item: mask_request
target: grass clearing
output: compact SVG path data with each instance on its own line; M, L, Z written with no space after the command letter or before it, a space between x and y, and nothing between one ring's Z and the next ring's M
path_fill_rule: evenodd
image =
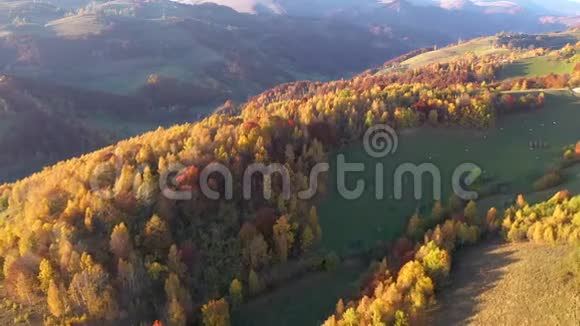
M543 76L552 73L558 74L571 73L574 67L575 63L569 60L560 60L551 56L544 56L540 57L535 57L521 60L505 66L499 73L498 79L505 79L517 77L530 77Z
M400 65L404 68L414 68L424 66L435 63L444 63L452 61L468 53L472 52L479 56L482 56L497 53L508 53L512 50L500 48L492 46L497 39L496 35L491 37L483 37L465 42L461 44L447 47L437 50L424 53L403 61ZM391 68L387 68L378 73L384 73L390 71Z
M320 325L324 320L329 312L333 311L339 298L351 296L358 288L357 281L361 274L367 270L368 266L358 262L349 264L342 264L335 271L312 274L299 280L293 281L291 285L283 287L261 297L243 306L242 309L233 313L233 324L237 326L275 325L282 326L305 325Z
M495 37L484 37L476 39L454 46L445 48L435 51L425 53L409 59L403 62L402 65L406 65L411 68L422 66L437 62L442 63L451 61L458 57L470 52L472 52L479 56L488 55L494 53L506 53L510 51L507 49L496 48L492 45L497 38Z
M415 68L435 63L446 63L454 60L468 53L473 53L478 56L482 56L494 54L508 54L516 50L493 46L498 40L498 36L492 36L488 37L482 37L459 44L420 54L402 62L400 67L394 69L400 69ZM551 62L550 57L540 57L527 59L506 67L505 78L524 76L534 76L545 75L551 73L557 73L570 72L574 64L557 63ZM553 50L559 49L567 43L573 44L580 40L580 31L571 31L543 34L538 41L542 46ZM385 68L378 74L389 72L395 68Z
M94 14L86 14L84 15L78 15L67 17L52 21L46 25L55 32L57 36L65 38L79 38L101 34L109 28L105 22Z
M370 247L378 240L392 239L403 231L408 217L418 210L427 213L431 207L432 191L426 191L423 197L429 199L417 201L413 197L413 187L410 179L404 182L404 198L400 201L393 200L394 171L401 164L409 162L414 164L433 163L441 170L442 182L442 197L444 202L451 193L451 177L455 168L465 162L473 162L482 168L488 178L509 185L508 198L520 192L529 193L533 182L547 171L560 156L562 147L574 142L580 137L576 121L580 121L580 108L578 99L565 92L547 94L547 106L531 114L517 114L501 118L495 128L479 132L442 128L424 128L413 131L403 131L399 138L399 147L397 152L380 161L370 158L361 146L356 145L345 148L338 153L346 156L346 162L363 162L367 171L364 175L351 173L351 178L347 178L347 187L354 190L356 177L364 177L366 184L374 184L374 170L377 163L383 163L386 171L385 194L386 200L376 200L375 190L369 187L362 197L353 201L344 200L333 183L330 192L319 208L324 235L323 240L324 247L339 252L347 251L357 246ZM530 141L541 141L548 144L547 148L540 150L529 150ZM431 178L424 178L423 190L433 189ZM336 170L334 165L330 180L336 180Z

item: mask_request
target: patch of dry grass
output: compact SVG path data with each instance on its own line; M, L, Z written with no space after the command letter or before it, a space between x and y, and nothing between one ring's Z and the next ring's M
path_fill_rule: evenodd
M575 248L564 246L546 246L529 243L506 244L496 241L467 249L458 253L452 275L453 282L449 288L443 290L438 296L439 303L432 313L432 319L429 324L439 325L580 325L580 292L570 279L565 277L567 266L566 262Z

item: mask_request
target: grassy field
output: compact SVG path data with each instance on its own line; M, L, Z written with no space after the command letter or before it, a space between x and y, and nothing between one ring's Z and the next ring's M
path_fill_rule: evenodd
M496 37L485 37L476 39L454 46L445 48L435 51L425 53L409 59L403 62L402 65L412 68L426 65L437 62L442 63L451 61L459 56L472 52L478 55L486 55L496 53L508 52L511 51L507 49L495 48L493 47L493 43L496 39Z
M548 56L544 56L540 57L537 57L525 59L519 61L505 66L499 74L499 79L503 79L526 76L526 77L543 76L552 73L560 74L567 73L571 73L575 65L572 61L558 60L554 57Z
M342 297L346 298L357 290L357 283L358 279L368 266L358 263L344 264L332 272L312 274L302 279L292 282L291 286L283 287L275 291L247 304L239 311L234 312L233 317L235 326L274 325L282 326L305 325L320 325L325 319L327 314L335 309L336 302Z
M385 164L385 200L377 200L371 185L377 160L370 158L359 144L344 148L336 154L344 154L347 162L365 162L366 172L358 175L352 174L347 180L348 187L353 190L356 177L366 180L369 186L361 198L353 201L343 200L332 181L329 192L319 206L319 214L324 234L322 247L343 254L351 251L372 247L378 240L391 240L403 233L409 216L417 210L430 211L432 195L429 190L424 193L425 200L416 201L412 196L413 186L404 182L404 199L399 202L387 197L392 196L393 174L395 167L404 162L420 163L431 162L441 169L444 201L451 191L451 175L456 166L465 162L474 162L484 170L486 176L496 182L503 182L509 187L504 194L482 200L479 206L482 211L491 206L501 206L514 199L516 194L522 192L528 195L531 191L533 182L561 157L563 147L580 139L580 132L577 126L580 116L579 99L566 92L557 92L547 95L547 106L534 113L505 116L494 129L480 132L431 128L403 132L400 136L398 151L380 162ZM272 325L271 321L291 319L295 324L315 325L321 317L331 313L333 305L349 288L360 276L355 273L341 273L340 282L337 274L319 274L302 283L296 283L273 292L264 298L249 304L238 315L242 325ZM569 172L570 178L565 185L573 191L580 191L580 180L577 176L580 168ZM549 146L543 150L533 151L529 149L529 141L545 141ZM529 197L543 199L553 195L554 189ZM278 319L264 318L264 311L271 311ZM423 189L431 189L432 181L426 178ZM336 174L336 167L333 163L332 180Z
M101 34L108 28L106 22L105 22L94 14L89 14L85 15L79 15L67 17L52 21L45 26L47 27L55 32L58 37L71 38L78 38Z
M564 92L547 95L547 106L532 114L523 114L504 117L494 129L480 132L431 128L404 133L400 135L398 151L381 162L385 165L386 177L385 187L387 196L393 194L393 175L398 165L408 162L418 164L426 162L435 164L441 170L443 191L443 199L446 200L451 191L451 176L456 166L466 162L472 162L481 167L487 177L496 182L509 184L509 196L522 192L530 192L532 183L545 172L561 154L561 148L580 139L580 132L576 126L580 118L580 108L578 99ZM335 186L319 208L324 236L323 243L326 248L342 252L356 245L371 246L377 241L391 238L401 233L406 223L406 218L416 211L430 209L432 182L426 178L424 185L424 200L416 202L412 196L412 185L405 183L404 200L400 201L388 200L375 200L374 191L370 186L360 199L349 201L342 199ZM339 154L345 154L347 162L364 162L368 172L363 176L367 184L373 184L375 164L379 162L369 157L359 145L342 149ZM530 141L541 141L549 146L542 150L529 150ZM350 189L354 188L354 182L349 182Z
M453 283L450 288L444 290L438 297L438 305L429 324L436 325L576 325L580 319L580 297L577 289L565 279L563 262L574 248L566 246L548 246L529 243L507 244L494 242L466 249L459 253L451 276Z
M493 45L498 39L497 35L488 37L482 37L459 44L424 53L406 60L401 63L401 68L414 68L427 65L434 63L445 63L453 60L468 53L473 53L479 56L494 54L510 53L515 50L504 48L494 47ZM561 62L554 62L548 57L540 57L523 60L507 67L504 73L504 78L520 76L530 76L545 75L551 73L562 73L571 71L573 64ZM555 50L560 48L568 42L572 44L580 40L580 31L567 31L560 33L552 33L544 34L543 43L545 47ZM390 71L393 68L386 68L378 73L382 73Z

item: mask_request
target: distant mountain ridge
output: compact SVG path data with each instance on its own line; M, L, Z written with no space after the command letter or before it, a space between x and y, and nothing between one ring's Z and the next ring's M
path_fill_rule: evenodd
M458 10L481 11L489 14L500 13L514 14L525 11L539 15L560 15L569 16L580 15L580 3L569 0L550 1L532 0L340 0L336 1L328 0L313 0L309 1L301 0L173 0L179 2L189 4L214 3L230 7L240 12L249 13L260 13L267 12L275 14L304 15L325 15L351 8L364 9L383 4L401 6L404 1L411 5L439 7L447 10Z
M379 26L389 28L397 27L404 30L426 35L439 34L456 40L492 34L503 31L534 33L562 30L576 25L580 18L580 3L569 0L563 0L556 3L534 0L371 0L202 0L172 0L182 3L194 5L213 3L231 8L239 12L260 15L304 17L320 19L337 19L372 28Z

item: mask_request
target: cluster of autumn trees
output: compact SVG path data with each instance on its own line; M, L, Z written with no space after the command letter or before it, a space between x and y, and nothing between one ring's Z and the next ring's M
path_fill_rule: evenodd
M561 184L565 179L566 174L565 169L566 169L579 162L580 162L580 142L567 146L563 150L563 156L561 161L557 164L549 169L545 174L540 177L533 183L533 187L534 191L541 191L549 189L557 186Z
M572 88L580 86L580 56L576 54L580 49L580 41L574 45L568 44L559 50L550 52L550 50L541 48L532 51L521 53L519 57L524 58L542 56L547 56L552 61L563 64L570 62L574 65L573 69L568 73L559 74L553 73L544 76L524 77L514 78L495 83L496 90L513 91L523 91L531 89L549 89ZM512 56L509 60L513 60Z
M573 161L580 160L580 141L576 142L578 143L569 146L564 149L563 159L566 161Z
M569 87L572 88L580 85L580 62L575 68L573 74L575 75L565 74L555 74L553 73L545 76L535 77L524 77L506 80L501 82L498 87L498 89L517 91L524 91L534 89L560 89Z
M393 71L377 74L366 72L350 80L340 80L327 83L302 81L282 85L267 91L253 98L249 102L255 105L263 106L268 103L278 101L297 100L318 95L322 95L346 89L358 90L362 91L367 90L375 86L384 87L390 84L425 84L432 88L443 89L458 84L489 82L493 81L496 73L504 63L505 56L492 55L479 57L472 53L467 53L462 57L447 63L435 63L402 71Z
M253 98L245 107L243 115L254 115L265 114L285 117L294 121L310 123L314 121L330 122L332 126L344 133L347 139L356 140L365 129L374 124L385 123L398 128L416 127L424 124L461 126L473 128L485 128L494 124L497 113L506 112L521 105L530 108L542 106L544 101L543 95L513 95L505 101L495 93L495 89L490 86L501 60L492 56L480 58L468 56L466 58L446 64L435 64L403 72L393 72L382 75L361 75L351 80L326 83L313 83L303 82L284 85Z
M556 244L575 244L580 243L580 196L572 197L570 193L566 191L561 191L549 200L535 205L529 205L521 194L518 198L516 205L506 210L504 219L502 225L502 229L505 234L507 239L511 241L531 241L539 243Z
M83 320L98 323L117 321L133 324L159 319L170 325L201 323L208 325L227 325L226 315L246 298L257 295L270 285L273 271L314 252L322 232L313 203L298 199L297 192L308 188L308 176L313 166L326 160L326 154L341 143L359 140L369 126L385 122L400 129L425 124L482 128L492 125L498 112L520 102L533 107L540 106L541 96L524 101L514 94L515 101L504 101L486 86L499 66L497 58L468 57L457 61L398 73L374 76L363 75L353 79L327 83L301 83L286 85L256 97L243 106L214 114L200 122L150 132L87 155L58 164L28 178L0 188L0 256L2 260L4 282L15 300L23 303L44 302L50 314L44 317L47 323L58 324ZM425 257L440 256L428 240L426 246L397 281L383 286L400 288L402 296L413 297L397 302L397 310L410 314L430 296L422 286L440 270L432 270ZM289 199L282 196L282 180L273 176L270 199L263 196L264 179L258 176L252 180L252 199L242 199L242 177L248 165L255 163L282 163L290 172L292 194ZM200 170L214 162L225 164L233 174L233 199L210 200L200 190ZM159 186L161 177L168 175L171 190L191 191L191 199L177 200L168 198ZM473 229L458 222L453 225L454 239L474 239ZM219 175L210 175L208 183L213 190L225 195L225 179Z
M283 264L313 250L322 235L316 211L308 202L299 201L295 195L289 200L283 200L277 179L273 182L274 198L267 200L261 196L261 178L254 179L255 197L250 201L243 201L239 190L233 200L212 201L202 196L198 188L200 168L214 161L226 163L235 176L235 185L241 185L242 173L250 162L284 162L292 173L292 189L307 189L306 172L316 163L324 159L323 146L318 140L298 136L306 131L289 126L286 121L272 118L253 122L244 122L238 117L215 115L198 124L181 126L150 133L85 156L62 163L14 184L3 186L1 195L2 211L0 251L3 258L4 282L19 302L27 303L45 300L50 314L46 321L57 324L73 320L107 322L119 320L131 323L161 318L171 325L182 325L211 318L211 313L222 308L213 304L203 309L203 303L224 296L230 289L237 300L260 293L266 288L261 275L272 266ZM187 166L175 176L174 188L192 190L192 200L178 201L167 199L159 190L159 179L175 162ZM217 190L222 189L222 179L214 176L210 182Z
M371 267L372 275L366 282L360 298L345 304L341 299L337 304L335 314L329 317L324 326L343 325L406 325L420 323L425 316L425 312L435 301L435 291L443 285L449 275L454 250L459 247L476 243L483 230L495 228L497 216L495 208L490 210L485 220L478 217L476 202L469 202L462 213L456 211L462 202L453 197L446 209L438 202L434 205L431 216L423 218L416 215L410 219L406 237L399 239L388 255L393 265L387 266L387 258ZM411 239L422 239L415 242ZM428 230L429 226L436 225Z
M496 47L506 48L514 50L518 50L542 48L547 49L557 49L562 48L568 51L563 51L563 54L570 54L569 49L573 47L570 43L578 42L574 38L566 35L567 34L555 35L537 35L521 33L499 33L493 45Z

